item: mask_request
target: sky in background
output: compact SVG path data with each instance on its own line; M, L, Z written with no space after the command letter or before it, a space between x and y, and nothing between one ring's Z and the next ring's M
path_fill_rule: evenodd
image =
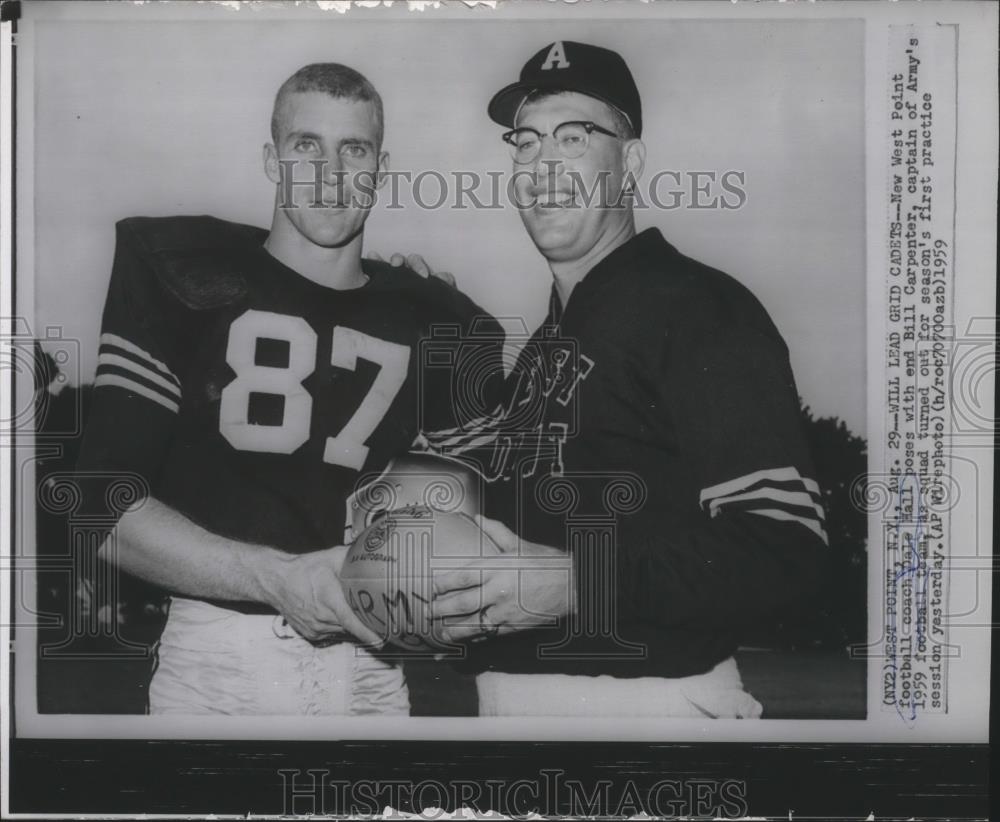
M38 23L34 34L34 330L39 336L50 326L81 342L83 380L93 376L100 317L112 260L115 220L134 215L206 214L266 226L270 221L273 190L260 163L274 93L286 77L307 62L342 61L367 75L383 96L391 167L414 172L510 172L510 158L484 108L492 93L515 79L527 58L556 39L590 42L620 51L629 63L643 99L648 178L660 171L743 171L747 201L740 210L649 209L638 212L639 229L656 225L680 251L737 277L761 299L787 341L800 394L817 415L842 417L855 433L865 434L865 274L863 28L858 21L564 21L381 21L279 22L242 19L222 22ZM420 252L437 268L455 272L461 288L497 316L520 317L533 329L544 316L551 276L511 207L496 210L420 209L411 203L398 211L376 206L366 228L366 250ZM438 190L429 179L423 196L433 200Z

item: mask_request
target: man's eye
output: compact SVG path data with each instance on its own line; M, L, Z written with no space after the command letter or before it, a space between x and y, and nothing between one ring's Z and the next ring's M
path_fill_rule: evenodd
M303 140L298 140L294 145L294 150L304 152L315 150L315 141L307 139Z
M368 150L366 146L359 144L348 144L342 148L342 152L344 155L354 159L361 159L368 156Z
M527 135L517 138L516 143L518 149L523 150L531 149L537 144L537 140L534 136Z
M575 133L560 136L560 141L565 145L573 146L582 143L584 139L583 135Z

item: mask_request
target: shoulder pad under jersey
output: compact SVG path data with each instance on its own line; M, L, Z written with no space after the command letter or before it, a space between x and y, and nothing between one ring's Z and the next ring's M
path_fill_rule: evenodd
M122 220L117 223L118 242L128 244L148 263L163 286L187 307L198 310L215 308L235 302L246 294L247 288L241 261L250 245L261 243L266 236L265 230L206 216L180 216L163 218L135 217Z
M378 278L378 286L381 290L407 293L427 308L427 313L434 324L459 323L469 333L482 337L504 337L504 330L495 319L460 290L435 276L422 276L406 265L394 266L389 263L365 258L362 262L365 273Z

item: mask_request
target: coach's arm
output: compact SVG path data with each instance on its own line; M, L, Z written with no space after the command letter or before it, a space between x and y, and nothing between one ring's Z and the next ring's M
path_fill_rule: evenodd
M625 528L616 552L618 608L622 622L641 622L676 630L686 625L737 627L782 610L815 592L829 556L821 497L805 444L794 385L783 341L754 330L740 329L719 333L713 328L677 347L666 363L658 407L666 409L700 489L697 500L648 499L645 507L657 514L646 529ZM582 557L566 555L566 546L545 546L522 540L501 523L483 519L482 527L504 551L511 553L510 564L496 561L442 575L436 583L435 617L444 620L485 609L487 628L499 624L499 634L538 627L547 621L537 615L564 616L607 599L578 589ZM447 631L450 639L471 638L483 632L474 620ZM585 584L602 585L606 581L594 578ZM567 563L556 569L560 556Z
M684 500L680 510L698 508L696 515L663 516L663 527L630 540L616 555L622 616L672 628L691 623L737 627L780 612L813 595L826 568L828 549L822 496L805 440L798 398L785 344L775 331L739 325L692 329L685 334L679 328L663 357L660 397L695 482L698 499ZM646 505L655 511L674 512L679 507L670 500L649 499Z

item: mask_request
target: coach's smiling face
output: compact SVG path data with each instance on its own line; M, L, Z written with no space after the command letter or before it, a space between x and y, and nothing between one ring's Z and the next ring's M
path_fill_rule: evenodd
M536 247L551 262L567 262L584 259L606 240L624 231L633 221L628 198L621 200L622 187L629 171L636 179L642 173L644 149L640 140L617 138L593 130L586 149L580 157L565 157L552 135L560 125L569 122L591 122L604 129L615 131L615 119L609 105L595 98L575 92L564 92L526 103L518 114L515 127L532 129L542 135L540 149L536 157L526 165L515 161L515 191L522 220Z

